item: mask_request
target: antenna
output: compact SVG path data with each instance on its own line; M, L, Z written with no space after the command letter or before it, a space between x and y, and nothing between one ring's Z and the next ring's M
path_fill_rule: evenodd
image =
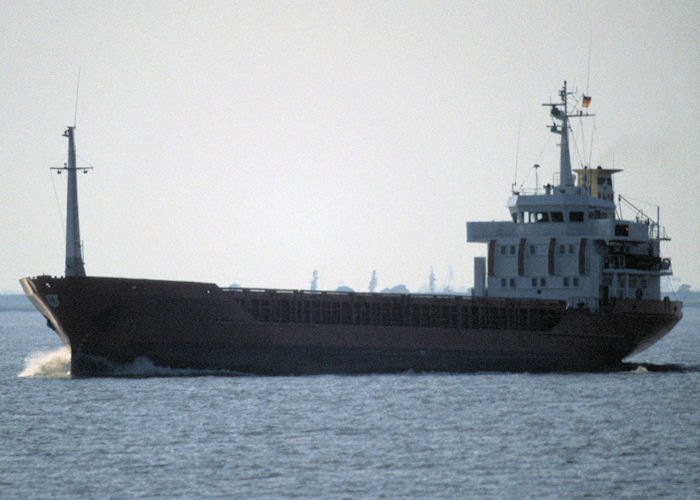
M522 114L520 114L517 141L516 147L515 170L514 180L512 186L512 191L515 195L515 187L517 184L518 162L519 160L519 147L521 131L522 118Z
M590 34L588 56L587 75L585 92L583 94L582 106L586 108L590 105L591 99L589 90L590 76L591 61L592 47L593 31L591 28ZM587 166L592 166L593 143L596 129L595 124L595 119L594 117L591 135L591 141ZM582 150L582 154L584 155L583 161L585 162L585 139L583 126L581 123Z
M79 89L80 79L80 71L81 73L80 66L78 70L78 75L76 89L75 107L74 110L74 123L73 127L76 128L77 124L77 120L78 100Z
M590 95L589 91L590 69L591 63L592 41L593 31L592 28L590 34L589 45L588 62L587 73L586 88L585 95Z

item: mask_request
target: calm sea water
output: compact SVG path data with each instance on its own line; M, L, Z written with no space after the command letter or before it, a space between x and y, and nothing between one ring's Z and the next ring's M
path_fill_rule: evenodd
M603 374L414 374L361 376L243 377L192 376L73 380L65 377L68 356L37 312L0 312L0 498L175 498L180 497L475 498L700 498L700 309L686 309L684 320L663 341L636 357L629 371Z

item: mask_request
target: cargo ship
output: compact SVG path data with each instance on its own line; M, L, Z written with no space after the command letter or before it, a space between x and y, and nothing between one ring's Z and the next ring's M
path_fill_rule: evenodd
M660 279L671 274L671 259L661 257L661 242L669 239L659 221L638 210L631 219L624 219L616 207L612 177L621 170L583 166L572 171L569 148L570 120L588 118L590 98L568 91L565 81L555 103L547 103L552 121L550 131L559 136L560 158L557 185L548 184L531 192L513 189L508 204L510 218L505 221L466 223L466 241L485 244L485 256L474 258L474 284L471 295L406 294L274 289L224 288L208 283L88 276L85 271L80 240L76 171L74 127L67 127L68 162L58 170L68 173L65 277L38 276L20 279L24 292L71 351L71 376L78 377L118 375L120 368L144 357L158 367L264 375L347 374L375 373L511 371L524 372L615 370L625 357L641 351L665 336L682 317L682 303L661 297Z

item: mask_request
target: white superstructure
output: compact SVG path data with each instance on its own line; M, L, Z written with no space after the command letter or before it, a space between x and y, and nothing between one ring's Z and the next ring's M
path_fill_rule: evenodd
M536 298L565 300L572 306L583 305L596 311L616 298L660 299L660 276L671 274L670 260L660 257L660 240L668 240L659 224L641 211L637 212L634 220L622 220L616 213L612 177L618 170L599 167L574 169L577 179L574 185L568 142L569 118L593 116L581 111L569 112L567 100L572 93L567 92L566 81L560 91L561 103L543 105L551 107L551 115L554 120L551 131L561 136L559 186L546 185L542 193L528 194L514 191L508 202L511 220L500 222L467 222L467 242L487 243L487 259L475 258L475 294L496 297Z

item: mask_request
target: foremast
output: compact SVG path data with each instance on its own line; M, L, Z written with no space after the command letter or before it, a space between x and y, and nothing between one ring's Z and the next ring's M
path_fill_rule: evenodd
M75 136L75 126L68 126L63 136L68 138L68 163L61 168L54 168L60 174L63 170L67 171L68 178L67 185L66 242L65 265L65 276L86 276L82 254L82 248L80 235L77 178L76 152L74 134ZM79 169L86 172L90 167Z

